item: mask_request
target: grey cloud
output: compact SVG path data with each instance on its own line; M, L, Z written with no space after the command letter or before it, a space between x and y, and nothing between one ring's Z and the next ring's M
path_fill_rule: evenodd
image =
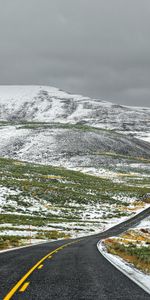
M150 106L150 41L149 37L150 33L150 4L149 0L91 0L78 0L74 1L68 0L25 0L4 0L0 0L0 84L38 84L53 85L74 93L79 93L90 96L125 104Z

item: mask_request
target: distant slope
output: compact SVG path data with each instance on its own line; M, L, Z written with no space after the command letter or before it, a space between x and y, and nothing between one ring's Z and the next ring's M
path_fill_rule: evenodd
M0 86L0 120L7 121L27 121L71 123L80 123L107 129L114 129L120 131L131 133L134 132L134 135L138 136L142 135L146 137L150 135L150 108L128 107L115 104L97 99L92 99L78 95L72 95L52 87L40 86Z
M109 163L114 161L113 160L115 154L118 158L123 155L127 158L143 158L150 159L150 143L149 143L108 130L96 129L91 127L80 125L55 124L25 123L26 124L14 125L6 125L0 127L0 134L1 138L0 149L0 156L15 158L23 160L37 162L46 164L68 166L72 167L89 166L98 167L102 164L106 163L106 157L109 153Z

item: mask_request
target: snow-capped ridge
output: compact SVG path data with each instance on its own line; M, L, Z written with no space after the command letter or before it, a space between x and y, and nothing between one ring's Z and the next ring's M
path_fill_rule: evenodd
M48 123L52 122L61 123L77 124L78 123L105 129L111 129L120 131L126 134L130 134L142 139L149 141L150 135L150 108L135 107L131 107L120 105L102 100L97 99L93 99L79 95L67 93L55 87L50 87L40 85L42 86L0 86L0 121L13 121L18 122L22 121L31 122L44 122Z

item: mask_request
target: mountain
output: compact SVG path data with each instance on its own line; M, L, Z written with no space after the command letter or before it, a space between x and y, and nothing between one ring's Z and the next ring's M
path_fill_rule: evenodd
M85 124L93 127L97 127L105 129L111 129L123 132L147 140L150 135L150 108L134 107L129 107L115 104L97 99L93 99L77 95L69 94L56 88L44 86L0 86L0 120L18 122L22 121L29 122L49 122L75 124Z
M111 103L80 96L68 94L55 88L38 86L0 86L0 116L1 124L0 131L1 137L0 152L0 156L4 156L29 161L54 165L62 165L66 167L87 167L92 166L97 168L105 164L112 164L116 154L119 160L120 155L132 158L139 157L150 158L150 144L132 136L135 131L137 136L143 130L149 134L150 126L149 122L150 109L146 108L137 108L115 105ZM121 134L128 130L128 135Z

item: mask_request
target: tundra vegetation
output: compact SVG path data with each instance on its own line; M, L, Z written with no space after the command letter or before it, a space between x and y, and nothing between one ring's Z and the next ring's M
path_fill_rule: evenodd
M134 172L122 167L115 171L118 177L116 181L107 178L85 174L81 172L70 170L63 168L31 163L5 158L0 158L0 190L1 194L0 199L0 207L1 211L0 218L0 249L23 244L30 242L31 238L34 240L43 240L81 236L81 235L95 233L106 228L106 226L111 224L121 217L132 216L139 208L143 208L145 204L149 199L143 195L150 193L150 176L149 169L141 170L141 177L139 177L139 169L135 167ZM147 168L148 161L143 163Z
M105 244L108 252L114 255L116 255L120 257L135 267L148 274L150 274L150 232L149 228L144 228L136 229L137 228L129 230L128 231L122 234L118 237L113 238L109 238L105 240Z

